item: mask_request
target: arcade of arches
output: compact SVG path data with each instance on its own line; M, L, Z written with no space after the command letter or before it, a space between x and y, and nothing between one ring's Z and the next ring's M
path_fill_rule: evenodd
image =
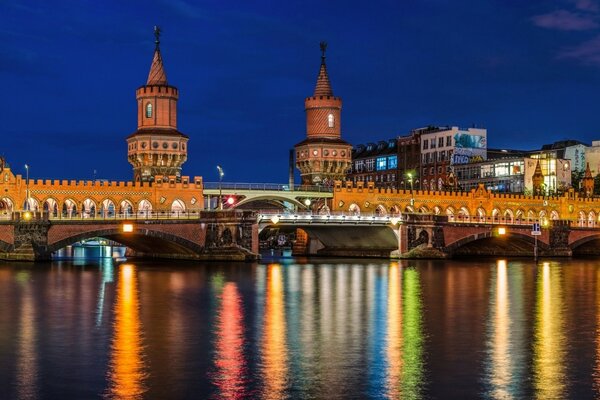
M0 215L9 215L14 211L29 210L35 212L43 212L54 218L93 217L104 217L108 218L119 215L147 214L154 211L182 214L203 209L203 186L201 177L195 177L192 183L188 177L182 177L181 182L177 182L174 177L168 177L164 182L162 178L151 184L147 183L86 181L30 180L29 185L21 175L14 175L8 168L1 171L0 190Z
M482 187L468 192L442 192L416 191L374 188L372 183L365 187L360 181L355 187L350 181L344 185L340 182L336 182L332 204L332 211L344 212L350 215L363 215L398 216L404 213L417 213L447 216L450 221L515 223L522 222L539 222L546 223L551 220L570 220L581 226L600 226L600 199L592 198L580 198L576 193L570 192L561 197L550 197L496 194L486 190Z

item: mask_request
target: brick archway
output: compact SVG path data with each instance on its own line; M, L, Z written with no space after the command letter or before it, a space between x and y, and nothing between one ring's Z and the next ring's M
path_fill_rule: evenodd
M497 237L493 231L488 231L470 235L454 242L445 247L444 251L449 254L453 254L459 249L471 243L485 239ZM534 247L535 240L532 236L515 232L510 232L505 235L503 239L507 241L516 240L530 244ZM549 250L549 246L544 242L538 239L537 243L539 250Z
M138 228L130 233L123 233L121 227L117 227L109 228L105 229L94 229L80 232L57 241L48 245L48 252L52 253L80 241L96 237L100 237L112 240L136 251L148 254L170 254L197 255L203 251L203 246L182 237L162 231L144 228L142 229Z

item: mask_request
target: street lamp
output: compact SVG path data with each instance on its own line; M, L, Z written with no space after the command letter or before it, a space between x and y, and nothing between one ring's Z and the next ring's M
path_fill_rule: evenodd
M219 209L222 210L223 210L222 191L222 181L224 174L224 172L221 166L217 164L217 168L219 176Z
M30 202L29 183L29 168L28 164L25 164L26 174L26 210L29 210L30 208Z

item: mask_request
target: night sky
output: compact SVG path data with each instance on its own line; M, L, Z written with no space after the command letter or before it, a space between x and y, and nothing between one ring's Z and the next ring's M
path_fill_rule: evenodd
M92 179L95 168L98 178L115 180L132 179L132 170L127 161L125 137L137 129L135 89L146 82L154 48L153 25L162 27L161 48L169 83L179 88L179 129L190 136L188 159L182 174L204 176L205 181L217 181L216 164L223 165L226 181L265 182L287 182L288 150L305 137L304 98L313 92L320 61L319 41L328 41L327 65L335 95L343 97L342 137L353 144L389 139L426 125L482 126L488 128L488 146L531 150L551 141L572 138L588 142L600 138L600 0L542 1L527 0L467 1L418 0L324 1L171 0L157 1L0 1L1 150L15 173L24 173L23 165L28 162L33 178Z

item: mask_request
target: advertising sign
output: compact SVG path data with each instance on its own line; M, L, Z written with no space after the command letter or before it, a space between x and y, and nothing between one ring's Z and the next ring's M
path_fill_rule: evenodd
M486 149L476 148L455 148L454 152L452 155L451 164L454 165L465 164L484 161L486 158Z
M454 135L455 147L458 148L483 149L486 149L487 147L486 137L478 135L473 135L463 131L459 131Z

